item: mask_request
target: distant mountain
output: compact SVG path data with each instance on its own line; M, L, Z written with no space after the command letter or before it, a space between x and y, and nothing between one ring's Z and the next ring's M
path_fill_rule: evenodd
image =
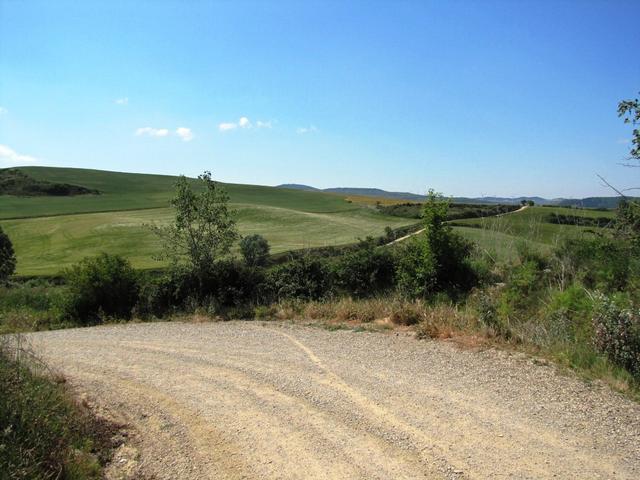
M573 206L587 208L604 208L611 209L616 208L621 200L621 197L587 197L582 199L563 199L557 204L560 206ZM634 198L630 197L627 199L632 200L639 201L640 198L636 197Z
M553 205L569 207L571 206L587 208L605 208L609 209L617 207L621 197L589 197L581 199L567 199L563 198L547 199L538 196L528 197L495 197L487 196L485 197L453 197L453 202L458 203L485 204L519 204L523 200L532 201L539 205ZM426 200L426 196L407 192L391 192L375 188L339 187L320 189L306 185L296 184L285 184L277 186L280 188L286 188L300 190L326 192L347 195L356 195L387 198L398 200L405 200L409 202L417 202Z

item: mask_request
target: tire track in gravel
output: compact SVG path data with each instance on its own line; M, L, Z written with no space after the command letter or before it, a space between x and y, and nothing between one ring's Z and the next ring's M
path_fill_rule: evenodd
M439 342L421 342L391 335L336 332L277 324L230 322L210 324L155 323L44 332L30 335L35 348L66 375L74 386L111 410L122 412L138 433L141 469L157 478L535 478L639 478L640 406L608 391L586 386L573 377L559 377L551 368L536 366L499 352L462 352Z

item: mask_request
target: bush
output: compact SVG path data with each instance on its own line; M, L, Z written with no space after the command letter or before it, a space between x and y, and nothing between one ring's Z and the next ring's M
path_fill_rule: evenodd
M609 298L603 296L599 299L593 320L594 332L594 342L597 349L605 355L615 364L627 370L638 379L640 379L640 310L631 308L622 308Z
M567 239L554 251L554 258L557 270L561 270L567 275L581 282L589 289L597 289L609 293L626 289L632 277L638 274L640 259L637 251L624 241L600 237L595 238Z
M245 304L257 304L264 288L265 277L262 269L250 267L238 261L230 260L217 261L205 274L201 271L196 273L188 269L179 267L171 269L166 275L158 278L150 278L143 284L137 309L137 313L144 317L152 316L159 317L181 310L191 311L197 308L206 308L210 314L221 313L226 309L237 308Z
M341 290L358 297L370 296L392 287L394 282L394 257L388 249L376 247L374 239L370 237L365 240L361 241L357 250L345 253L336 263L335 268L336 284Z
M64 300L64 288L44 281L32 280L24 283L12 283L0 287L0 333L6 333L48 329L62 326L61 317L61 311Z
M477 283L478 279L470 263L470 259L473 248L473 244L452 231L451 227L445 223L449 209L449 202L431 189L423 206L422 216L424 220L425 232L417 238L412 239L400 252L397 268L398 286L401 292L412 297L425 297L436 291L445 291L453 296L461 292L467 291Z
M65 301L63 316L84 325L102 321L105 317L127 319L131 318L132 311L138 299L139 288L137 275L127 260L119 256L106 254L102 254L97 257L86 258L63 273L68 287L68 295Z
M303 256L287 263L276 267L268 273L267 294L278 299L287 299L318 300L330 294L333 286L333 280L330 269L326 261L308 256Z
M4 282L7 278L15 272L16 264L16 259L14 249L11 241L0 226L0 282Z
M240 249L246 264L253 267L260 266L264 266L268 257L270 248L267 240L259 234L248 236L243 238L240 243Z
M409 239L400 249L397 254L396 267L397 286L400 292L412 298L419 297L425 297L433 291L437 282L436 261L426 238L421 237Z
M593 311L593 302L591 298L584 288L578 284L574 284L562 291L555 290L551 292L551 297L547 307L547 320L549 332L552 341L582 342L589 343L592 337L593 332L591 318Z

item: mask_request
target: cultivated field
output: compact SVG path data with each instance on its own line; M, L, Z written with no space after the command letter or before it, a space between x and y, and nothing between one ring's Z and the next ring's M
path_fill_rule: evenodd
M103 194L68 197L0 197L0 221L3 228L13 240L18 258L18 274L27 275L53 274L87 256L103 252L124 255L138 268L150 268L163 266L150 257L159 250L157 240L145 224L169 222L173 214L168 206L176 177L138 174L130 174L88 170L33 167L23 169L31 176L43 180L76 184L100 190ZM226 184L232 207L238 211L238 221L241 234L259 233L269 240L273 253L302 248L349 243L368 235L381 235L387 226L395 228L415 223L416 220L383 215L370 207L354 204L336 195L248 185Z
M605 218L613 220L615 213L611 211L604 211L555 207L543 207L533 206L520 211L496 217L476 218L457 220L453 223L457 232L477 244L482 249L497 256L498 260L508 260L515 257L518 243L525 243L533 250L543 253L547 253L562 240L566 238L577 238L599 232L604 232L603 228L595 226L584 226L572 224L557 224L549 222L549 217L555 215L562 215L568 217Z

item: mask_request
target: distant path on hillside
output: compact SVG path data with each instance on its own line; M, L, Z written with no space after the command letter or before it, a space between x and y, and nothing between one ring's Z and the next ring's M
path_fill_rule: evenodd
M35 350L67 377L71 385L97 410L129 425L129 441L118 450L109 478L210 479L478 478L597 478L640 479L640 405L597 385L590 385L525 356L508 352L460 350L442 341L418 341L407 334L336 331L268 322L172 323L166 322L109 326L35 333L28 336Z
M419 234L425 231L425 227L419 230L399 238L392 241L385 245L392 245L399 242L403 241L411 237ZM528 208L528 205L524 205L518 209L513 211L495 215L487 217L480 217L483 218L494 218L512 214L520 212ZM451 222L455 220L451 220L445 223Z

